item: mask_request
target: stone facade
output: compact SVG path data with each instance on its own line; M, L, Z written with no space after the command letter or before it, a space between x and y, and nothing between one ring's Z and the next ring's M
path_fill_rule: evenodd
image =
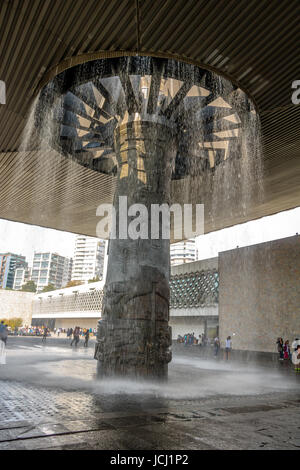
M23 318L23 325L31 325L33 303L34 293L18 291L0 289L0 319Z
M284 340L289 339L290 343L296 336L300 337L300 236L292 237L228 251L219 254L219 274L220 278L219 295L219 319L221 346L223 346L227 336L231 334L233 349L272 352L276 351L276 338L282 336Z

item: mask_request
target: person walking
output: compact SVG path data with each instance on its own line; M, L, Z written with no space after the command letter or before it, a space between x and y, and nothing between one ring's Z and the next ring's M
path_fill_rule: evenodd
M70 344L71 348L73 344L75 341L75 346L76 348L79 342L80 327L76 326L73 333L73 339Z
M0 365L5 365L6 363L6 343L8 332L7 327L4 323L4 321L3 320L0 324Z
M294 369L296 373L300 373L300 345L297 345L297 349L292 353L292 361L294 365Z
M85 338L84 345L84 347L88 347L89 335L90 334L88 329L87 329L84 334Z
M225 343L225 359L228 360L229 360L230 356L231 348L232 350L232 345L231 336L228 336Z
M1 338L3 341L5 345L6 346L8 334L8 325L2 324L4 325L1 333Z
M219 353L220 346L220 342L218 337L215 337L214 340L214 357L217 358Z
M42 343L46 343L46 340L48 332L48 328L46 327L45 327L43 332Z

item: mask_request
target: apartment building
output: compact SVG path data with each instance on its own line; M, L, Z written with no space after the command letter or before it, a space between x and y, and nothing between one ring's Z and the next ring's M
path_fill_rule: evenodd
M37 293L44 289L43 288L49 284L53 284L56 289L59 289L66 286L66 285L71 279L72 265L73 261L72 258L63 257L56 253L52 253L48 252L47 253L35 252L33 260L32 274L31 279L36 283L37 287Z
M196 246L195 239L188 239L188 240L172 244L171 243L170 250L170 256L171 266L192 262L197 260L197 251Z
M15 272L17 268L22 267L28 267L25 256L20 255L12 253L0 253L0 288L13 288L14 282Z
M75 248L72 275L72 280L85 281L85 282L96 277L102 280L103 274L105 252L105 241L96 238L83 235L77 235L75 243Z

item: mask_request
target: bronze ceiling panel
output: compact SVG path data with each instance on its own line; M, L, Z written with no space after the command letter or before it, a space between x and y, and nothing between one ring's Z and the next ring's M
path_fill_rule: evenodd
M34 97L47 77L55 74L59 67L70 66L76 62L98 57L103 53L123 52L136 53L139 44L140 53L175 57L205 66L228 77L251 95L261 116L265 173L265 203L249 211L248 218L255 218L299 205L300 129L300 106L291 104L291 82L299 78L299 0L138 0L3 0L0 4L0 79L7 83L7 105L0 105L0 149L1 155L0 192L0 217L34 223L77 232L94 234L96 201L110 199L112 188L111 183L85 169L69 170L70 181L68 185L70 199L68 212L81 210L84 215L77 223L69 214L55 219L55 212L63 195L63 186L59 186L58 167L64 176L68 164L61 162L57 167L52 157L52 166L47 165L49 181L58 178L57 196L50 195L53 188L44 176L36 187L44 204L51 202L48 218L30 214L31 188L38 179L40 157L32 153L24 168L20 163L22 159L17 153L25 120ZM17 182L13 172L20 164L26 174L21 175L15 190L16 201L13 209L8 203L8 191ZM222 221L220 216L215 225L207 224L207 231L237 222L236 220ZM84 181L87 190L82 193L79 201L80 181ZM106 197L107 183L110 196ZM22 198L25 193L29 198Z

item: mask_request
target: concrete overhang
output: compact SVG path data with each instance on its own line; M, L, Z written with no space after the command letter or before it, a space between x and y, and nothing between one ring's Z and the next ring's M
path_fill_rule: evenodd
M25 154L18 152L21 137L33 99L44 84L59 72L76 64L102 57L137 54L172 57L204 67L228 78L248 94L255 104L261 118L264 167L264 193L262 202L249 207L245 214L233 214L229 217L221 211L215 218L206 220L205 228L207 232L295 207L300 203L300 106L292 103L292 82L299 79L299 59L296 48L299 37L298 0L266 1L189 0L165 1L104 0L100 1L70 0L40 0L22 1L1 1L0 21L1 45L0 78L6 85L6 104L0 105L0 217L6 219L94 236L97 222L96 209L101 202L112 202L115 182L113 177L93 172L52 152L45 156L33 151ZM172 189L175 194L184 190L179 184Z

